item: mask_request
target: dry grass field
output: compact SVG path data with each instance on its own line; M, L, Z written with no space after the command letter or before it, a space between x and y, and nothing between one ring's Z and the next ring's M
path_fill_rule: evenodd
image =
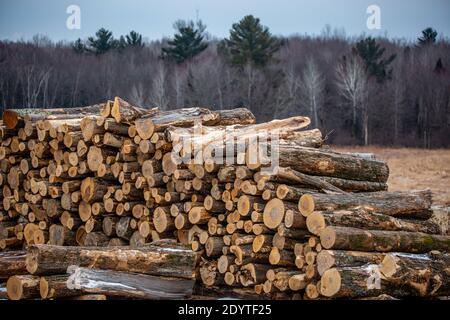
M357 147L335 146L332 148L339 151L354 152L370 152L375 154L377 159L387 161L390 169L390 176L388 182L390 191L395 191L430 188L434 195L433 199L436 205L450 206L450 149L438 149L430 150L407 148L389 148L372 146L368 147Z

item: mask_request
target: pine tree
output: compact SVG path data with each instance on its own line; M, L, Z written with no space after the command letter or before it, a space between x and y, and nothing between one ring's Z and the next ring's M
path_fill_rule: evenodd
M85 45L81 39L79 38L72 44L72 48L77 54L81 54L84 53L86 49Z
M118 45L118 41L113 38L113 36L112 32L103 28L101 28L96 32L95 37L89 37L88 40L88 50L95 53L96 54L103 54L107 52L112 49L116 48Z
M118 49L120 50L118 51L121 51L126 48L128 47L127 41L126 41L124 36L120 36L119 40L115 40L115 42L114 47Z
M437 31L430 27L428 27L422 31L422 36L418 38L419 45L421 46L425 46L433 44L436 42L437 35L438 35Z
M274 53L279 49L280 45L279 41L271 35L268 28L262 25L261 24L259 19L249 14L237 23L233 24L230 32L230 36L221 43L220 50L230 56L232 64L239 67L242 67L250 64L257 67L263 67L267 65L273 57Z
M126 42L128 46L133 47L143 47L142 37L143 36L138 33L134 31L129 31L131 32L127 35L126 36Z
M208 45L204 40L204 34L205 26L199 21L195 25L193 21L184 21L180 20L174 23L174 28L178 31L174 36L173 40L168 41L168 47L162 48L162 56L174 60L179 64L192 58L206 49Z
M378 82L383 82L384 80L391 79L392 72L392 68L389 68L389 66L397 56L394 54L385 59L382 59L386 49L379 44L377 44L374 38L368 37L358 42L353 49L353 52L359 56L363 60L365 64L366 71L368 75L376 78Z

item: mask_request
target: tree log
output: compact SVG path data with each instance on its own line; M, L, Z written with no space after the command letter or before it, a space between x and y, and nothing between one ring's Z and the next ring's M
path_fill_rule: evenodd
M67 286L67 281L69 277L68 275L56 275L52 276L40 277L39 289L41 298L44 299L66 298L71 297L79 296L83 293L79 290L73 289L69 289Z
M439 234L441 231L439 226L433 222L429 221L419 221L400 219L391 216L368 211L364 209L356 209L352 210L324 211L322 212L316 211L306 217L306 225L309 231L316 235L320 235L320 232L328 226L335 226L350 227L373 230L399 231L418 232L433 234Z
M37 298L40 296L39 289L39 282L40 278L35 276L27 275L17 275L9 278L7 282L7 292L9 300L16 300Z
M322 275L325 271L334 267L350 267L361 266L367 264L377 264L381 263L385 255L384 253L368 252L355 251L333 250L323 250L317 254L316 260L317 264L317 268L319 275Z
M3 111L3 122L7 128L14 129L21 120L30 121L35 121L47 119L77 119L83 116L92 115L96 115L100 113L105 104L100 104L84 107L67 108L45 109L11 109Z
M27 270L32 274L40 275L45 274L63 274L69 265L89 266L93 268L135 272L172 277L182 277L188 279L192 279L195 262L195 254L189 250L180 247L166 248L155 246L148 246L137 249L118 248L110 247L103 248L47 246L49 245L30 246L27 255Z
M318 176L326 176L352 180L379 182L384 183L387 181L389 174L389 169L386 163L375 160L371 160L340 153L318 149L294 146L289 146L280 144L275 146L275 150L278 154L278 165L281 167L289 167L302 173ZM270 164L270 158L272 155L271 144L265 145L260 145L257 153L259 158L256 163L249 163L254 162L248 153L246 157L248 167L256 169L262 165ZM267 148L268 154L264 156L262 151ZM251 148L247 151L251 153Z
M182 299L191 295L195 281L191 279L159 277L143 274L106 270L82 268L74 266L68 269L70 275L66 285L70 289L75 289L80 290L85 293L98 294L128 298L149 299Z
M416 254L390 253L385 256L380 266L380 271L387 281L403 288L408 288L409 294L413 296L427 297L434 296L446 296L450 295L450 256L436 251L432 251L427 254Z
M446 252L450 251L450 236L434 235L416 232L394 231L365 230L347 227L330 227L325 228L320 234L321 246L326 249L354 250L359 251L371 251L386 252L393 251L417 253L424 253L433 250L438 250Z
M26 263L25 264L26 255L26 251L8 251L4 252L0 252L0 279L5 279L10 277L14 275L20 275L27 274Z
M298 206L299 211L305 216L309 215L314 211L329 211L350 209L360 207L375 212L397 217L403 217L425 219L430 218L432 213L430 209L432 201L432 195L430 190L422 190L424 191L401 192L382 192L360 193L332 194L307 194L302 196L299 201Z

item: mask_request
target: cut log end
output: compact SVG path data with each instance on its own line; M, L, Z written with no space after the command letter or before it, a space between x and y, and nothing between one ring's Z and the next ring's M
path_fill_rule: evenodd
M22 296L23 292L23 288L22 283L18 277L14 276L13 276L8 279L7 284L7 290L8 298L11 300L20 300Z
M18 115L15 111L11 110L6 110L3 112L3 116L2 118L3 122L6 126L6 127L10 129L14 129L17 125L19 121L19 119Z
M264 209L263 216L263 221L264 223L268 228L275 229L280 225L283 220L285 212L285 208L282 200L278 199L271 199L266 205Z
M320 232L320 241L323 248L328 249L332 248L336 240L336 233L333 227L327 227Z
M389 277L390 277L396 273L398 269L398 265L397 265L395 256L389 254L385 256L380 265L380 271L384 276Z
M306 217L312 213L313 211L314 213L314 199L312 195L308 194L305 194L301 196L298 204L298 208L301 214Z
M323 215L318 212L313 212L307 217L306 222L306 224L308 231L315 235L320 235L321 231L326 227L326 223L324 218Z
M320 292L323 296L328 297L332 297L337 293L338 293L341 287L341 277L339 272L335 267L324 272L321 278L320 285Z
M39 287L40 295L42 299L46 299L48 297L49 291L49 286L48 281L44 278L46 277L41 277L40 280Z

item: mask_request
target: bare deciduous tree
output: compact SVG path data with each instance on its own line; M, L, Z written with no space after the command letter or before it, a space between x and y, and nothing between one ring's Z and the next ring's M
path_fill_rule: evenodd
M310 115L313 121L313 126L319 126L319 120L318 113L323 104L324 96L324 79L314 59L311 56L307 61L306 66L303 72L301 80L300 88L302 100L302 104L310 111Z
M152 96L151 94L153 104L157 107L163 110L166 110L168 106L168 98L166 90L166 69L163 63L159 62L157 65L155 75L152 86Z
M352 126L355 133L358 123L358 113L361 112L364 135L364 144L368 145L368 127L367 92L368 78L363 65L359 58L353 55L352 54L349 58L345 57L339 62L336 68L336 86L341 96L349 102L352 110Z

